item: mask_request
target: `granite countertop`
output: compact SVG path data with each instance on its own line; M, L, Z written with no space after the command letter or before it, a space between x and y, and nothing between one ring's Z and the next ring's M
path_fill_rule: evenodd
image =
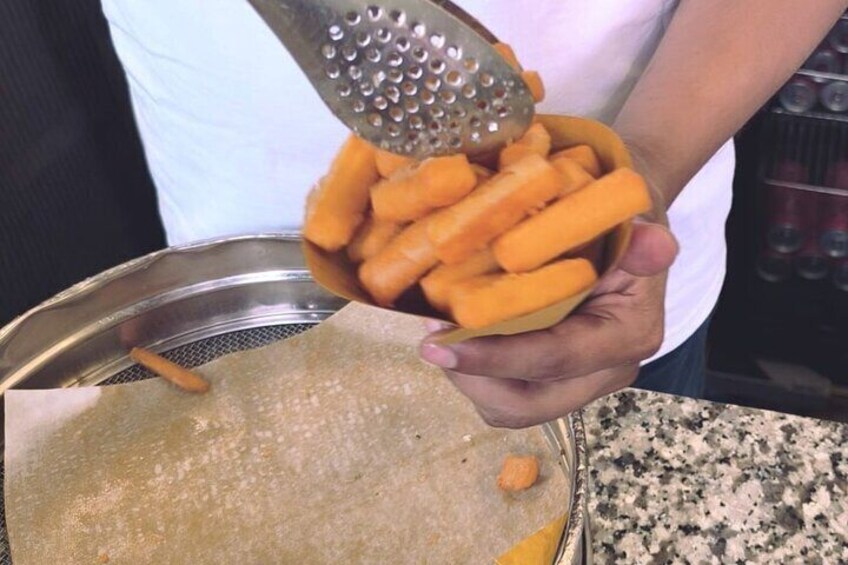
M848 563L848 425L629 389L593 403L584 413L590 460L590 520L593 537L593 555L596 563Z

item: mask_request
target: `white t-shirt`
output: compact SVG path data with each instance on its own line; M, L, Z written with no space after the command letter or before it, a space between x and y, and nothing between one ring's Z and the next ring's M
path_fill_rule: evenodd
M160 210L170 244L235 234L299 230L307 191L326 168L348 131L326 108L282 45L245 0L103 0L104 12L110 24L113 41L128 78L134 112L158 195ZM513 46L524 66L541 72L548 94L539 111L589 117L609 123L613 120L656 48L678 0L535 0L529 5L510 0L462 0L457 3L477 17L500 38ZM666 337L659 356L681 344L707 317L716 303L725 273L724 225L730 206L735 153L730 140L683 190L669 211L672 229L681 243L681 251L670 274L666 304Z

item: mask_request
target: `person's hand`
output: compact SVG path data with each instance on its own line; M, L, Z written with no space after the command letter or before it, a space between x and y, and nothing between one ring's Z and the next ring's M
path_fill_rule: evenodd
M677 253L677 243L672 234L661 224L639 222L634 225L632 241L618 267L603 277L589 299L561 323L549 329L511 336L495 336L474 339L447 347L434 344L432 334L421 345L421 356L426 361L441 367L459 390L471 400L484 420L492 426L517 428L530 426L563 416L598 398L632 384L638 372L639 362L653 355L660 346L663 338L666 273ZM431 331L440 329L438 323L429 325Z

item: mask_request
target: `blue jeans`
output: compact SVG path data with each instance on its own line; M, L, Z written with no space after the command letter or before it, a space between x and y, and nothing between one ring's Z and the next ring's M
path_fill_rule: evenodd
M633 386L637 388L695 398L702 398L706 379L706 343L710 317L687 340L675 349L663 356L642 367Z

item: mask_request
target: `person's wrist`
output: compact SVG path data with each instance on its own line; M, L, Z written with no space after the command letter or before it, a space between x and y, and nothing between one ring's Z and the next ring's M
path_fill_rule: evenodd
M634 136L628 136L625 132L619 131L618 133L629 152L634 170L640 174L645 180L651 193L653 205L652 210L642 215L645 220L668 227L669 223L667 213L668 208L676 192L668 181L668 176L664 170L664 162L660 155L656 154L648 143L642 142Z

